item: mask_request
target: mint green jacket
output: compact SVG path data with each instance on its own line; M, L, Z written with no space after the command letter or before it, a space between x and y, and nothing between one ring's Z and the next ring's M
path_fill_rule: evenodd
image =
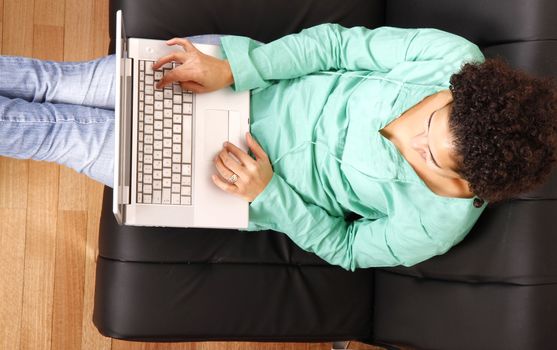
M382 128L425 97L449 87L449 78L467 61L483 61L484 57L477 46L461 37L435 29L404 29L383 27L372 30L362 27L348 28L326 23L264 45L245 37L229 36L222 38L223 51L231 66L237 91L251 89L251 132L269 156L274 172L271 181L250 205L248 231L271 229L285 233L300 247L319 256L326 261L349 270L358 268L403 265L410 266L445 252L464 238L487 205L480 208L473 207L473 199L438 196L429 189L393 144L379 133ZM354 221L345 220L350 211L362 217Z

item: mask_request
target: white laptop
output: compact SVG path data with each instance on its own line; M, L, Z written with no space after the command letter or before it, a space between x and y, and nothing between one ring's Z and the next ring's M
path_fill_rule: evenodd
M173 51L184 50L179 46L168 46L161 40L127 38L125 33L122 12L118 10L116 20L116 78L114 187L113 210L118 223L126 225L223 228L246 228L248 224L248 202L217 187L210 178L217 172L212 160L222 148L223 141L229 141L247 152L245 134L249 129L249 92L235 93L230 87L211 93L196 94L183 90L177 83L157 90L154 85L166 71L162 69L172 69L172 62L155 72L150 68L155 61ZM223 57L220 46L194 44L201 52L217 57Z

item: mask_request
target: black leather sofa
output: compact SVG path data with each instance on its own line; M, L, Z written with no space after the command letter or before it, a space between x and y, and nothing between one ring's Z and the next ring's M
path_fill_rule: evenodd
M427 349L542 349L557 347L557 232L557 171L542 188L500 205L488 207L470 234L462 242L447 253L410 268L401 267L347 271L328 265L317 257L298 248L282 232L245 232L226 230L119 227L111 212L112 189L106 188L101 222L95 300L94 323L103 335L121 339L151 341L241 340L258 341L329 341L356 340L392 348L398 344ZM348 27L358 25L368 26L435 27L461 35L477 43L487 56L504 56L512 65L540 75L557 77L557 26L554 21L557 5L554 0L449 1L445 0L300 0L292 1L222 0L186 1L114 0L110 2L111 34L113 39L115 9L123 8L128 36L156 38L214 33L246 35L265 42L319 23L336 22Z

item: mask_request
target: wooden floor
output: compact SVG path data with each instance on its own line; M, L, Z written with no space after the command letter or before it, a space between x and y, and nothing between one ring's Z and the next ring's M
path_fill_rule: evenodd
M255 343L222 342L202 343L133 343L114 340L101 336L92 323L92 315L98 230L103 186L67 168L48 163L0 158L0 349L92 349L97 350L114 349L292 349L330 349L329 344ZM73 61L90 59L106 54L108 45L108 0L0 0L0 45L2 54L28 56L44 59ZM379 349L359 343L351 343L352 349Z

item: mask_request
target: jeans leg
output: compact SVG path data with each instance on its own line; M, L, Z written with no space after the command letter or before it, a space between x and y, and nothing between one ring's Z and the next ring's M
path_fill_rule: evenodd
M67 166L108 186L113 187L114 145L115 55L110 55L94 60L82 62L58 62L11 56L0 56L0 155L23 159L31 159L55 162ZM190 38L193 43L220 44L220 35L204 35Z
M45 102L80 105L108 109L114 109L115 91L115 56L111 55L89 61L77 62L59 62L22 57L10 56L0 56L0 96L11 98L20 98L30 102Z
M112 188L113 182L114 140L114 110L103 109L77 105L28 102L20 98L12 99L0 96L0 155L23 159L31 159L55 162L67 166L96 180Z

